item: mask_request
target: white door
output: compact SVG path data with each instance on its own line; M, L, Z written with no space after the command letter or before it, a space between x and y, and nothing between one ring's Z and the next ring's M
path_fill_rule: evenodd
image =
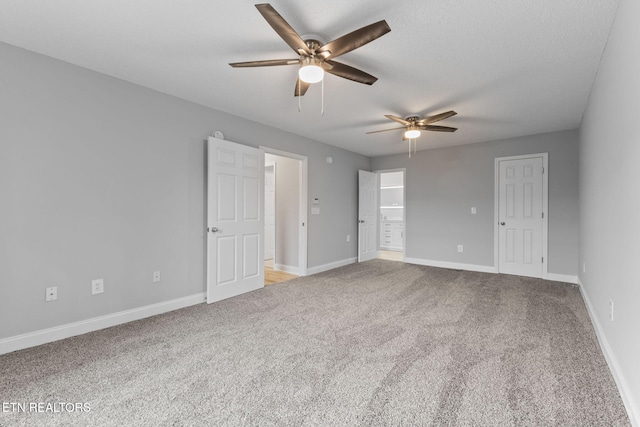
M264 184L264 152L258 149L210 137L208 141L208 206L207 299L208 303L214 302L260 288L264 286L264 260L263 255L264 219L263 206Z
M358 208L359 212L358 221L358 261L363 262L377 257L377 235L378 231L377 210L377 174L371 172L359 170L359 204Z
M533 277L543 277L543 239L543 220L544 216L543 207L543 157L532 157L528 158L508 159L498 161L499 179L498 183L499 199L498 204L499 272L509 274Z
M271 163L265 167L265 249L264 259L267 260L273 259L275 254L275 163Z

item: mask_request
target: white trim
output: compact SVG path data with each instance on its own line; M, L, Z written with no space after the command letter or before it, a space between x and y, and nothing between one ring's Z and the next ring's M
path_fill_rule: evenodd
M0 354L3 354L83 334L134 321L183 308L206 302L206 293L199 293L193 295L110 314L68 324L19 335L0 340Z
M259 146L265 153L289 158L301 161L299 181L300 185L300 192L299 197L300 201L299 210L299 220L300 218L298 238L299 236L299 256L298 265L299 263L298 275L303 276L307 275L308 255L308 213L307 209L308 179L308 157L303 155L298 154L263 146Z
M465 264L452 262L432 260L405 257L404 260L405 263L421 265L451 269L471 271L481 272L488 273L494 273L495 271L494 266L486 266L470 264Z
M274 266L273 268L274 270L286 272L291 274L300 275L299 272L300 271L298 267L291 266L280 264L275 264L274 262Z
M499 273L499 185L499 162L507 160L516 160L530 158L541 157L543 162L542 205L542 210L544 214L542 225L542 256L544 260L542 264L542 279L548 279L548 220L549 216L548 207L548 177L549 173L548 160L548 153L535 153L525 155L498 157L494 158L494 180L495 184L494 191L494 268L492 272Z
M307 274L310 275L316 274L327 271L337 268L352 264L357 262L357 257L354 257L346 259L314 267L310 267L307 271Z
M547 273L547 277L546 280L553 281L568 283L574 284L578 284L579 282L578 276L574 275L568 275L552 273Z
M622 374L622 370L607 340L601 325L599 322L589 298L578 278L579 289L584 302L603 354L616 384L632 426L640 426L640 407L633 401L631 392L626 392L630 389L625 378Z

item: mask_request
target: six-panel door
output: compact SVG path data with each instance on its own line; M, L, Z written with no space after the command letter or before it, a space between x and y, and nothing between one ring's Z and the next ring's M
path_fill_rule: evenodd
M210 303L263 287L264 283L264 153L259 149L209 137L208 146L208 230L207 301Z

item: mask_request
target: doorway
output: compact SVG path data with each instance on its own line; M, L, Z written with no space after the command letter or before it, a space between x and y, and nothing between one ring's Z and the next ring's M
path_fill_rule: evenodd
M495 158L495 184L494 262L498 273L541 278L547 278L547 240L548 220L547 216L548 196L548 153Z
M306 157L265 147L261 147L265 152L265 207L264 211L265 219L264 261L265 275L265 285L282 282L300 276L306 275L307 263L307 253L306 172Z
M379 249L379 258L396 261L404 261L405 239L405 169L400 170L394 170L378 171L379 193Z

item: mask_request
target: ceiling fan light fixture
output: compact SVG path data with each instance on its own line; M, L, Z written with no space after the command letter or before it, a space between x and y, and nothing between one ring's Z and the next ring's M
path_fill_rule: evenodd
M324 70L319 66L315 64L305 64L300 67L299 72L299 78L303 81L310 84L315 83L322 81L324 74Z
M405 132L404 137L407 139L413 139L418 138L421 134L420 130L414 129L410 129Z

